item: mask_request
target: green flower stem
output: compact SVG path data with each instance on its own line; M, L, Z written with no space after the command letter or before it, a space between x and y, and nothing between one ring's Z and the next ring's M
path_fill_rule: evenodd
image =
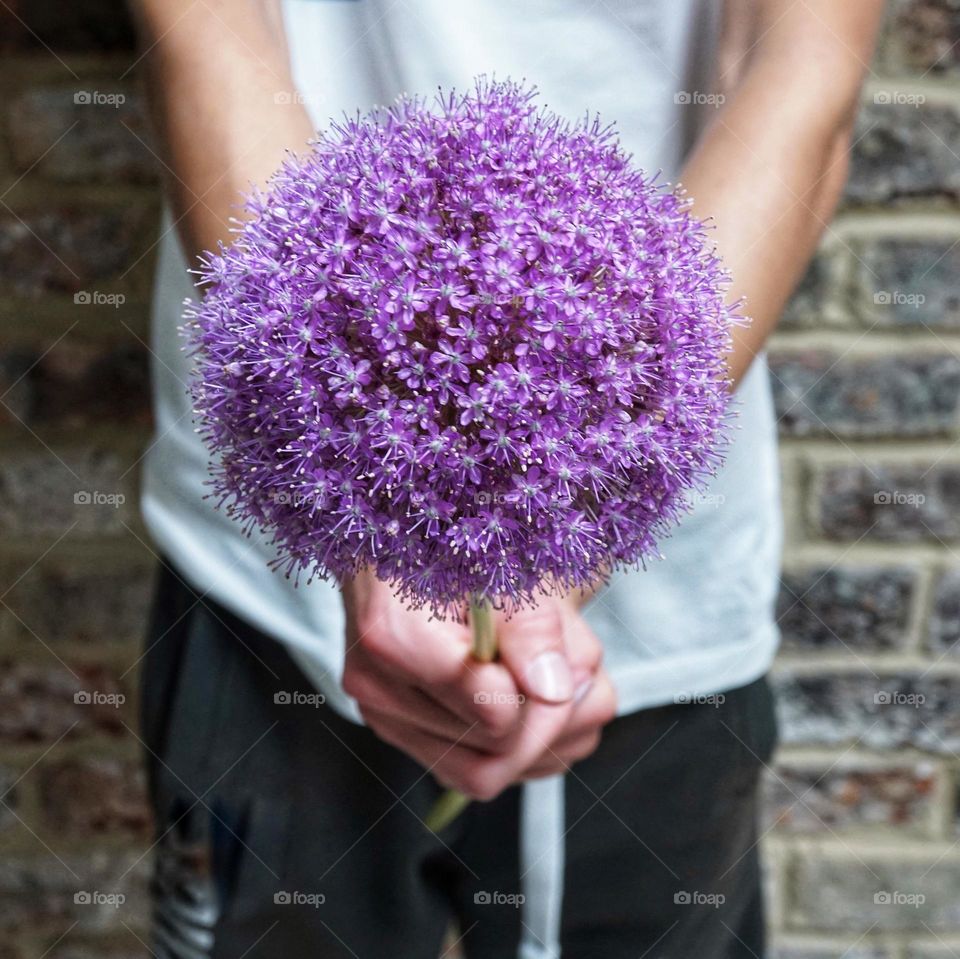
M472 656L480 662L492 662L497 657L497 644L491 603L482 597L472 597L469 604L470 618L473 630ZM439 797L425 819L426 826L434 833L438 833L452 823L471 802L470 798L455 790L448 790Z

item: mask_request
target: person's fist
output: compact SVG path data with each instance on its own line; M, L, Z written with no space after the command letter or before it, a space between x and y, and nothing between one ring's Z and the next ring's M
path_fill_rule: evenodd
M477 799L491 799L517 781L564 771L595 748L602 728L616 710L612 687L600 667L602 648L570 599L550 598L509 618L496 615L499 660L483 664L472 658L470 624L432 620L426 611L408 610L387 585L366 572L345 586L344 596L347 618L347 648L343 684L345 691L356 699L365 722L379 737L417 760L443 785Z

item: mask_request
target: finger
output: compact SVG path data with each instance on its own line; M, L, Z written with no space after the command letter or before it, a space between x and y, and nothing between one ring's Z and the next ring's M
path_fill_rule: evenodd
M484 723L474 720L466 722L432 697L429 692L394 682L372 671L365 674L359 682L352 684L362 715L375 714L382 725L392 721L412 726L427 734L443 739L451 743L462 743L487 753L505 753L513 747L511 736L489 733Z
M571 706L552 706L531 702L524 708L525 718L521 732L509 753L505 755L489 755L462 744L454 744L430 735L411 725L395 722L381 723L375 712L371 714L372 727L383 739L414 758L432 772L441 784L454 788L475 799L486 801L494 798L511 785L521 780L525 772L543 755L545 748L564 728Z
M508 737L520 731L521 710L526 698L517 686L513 676L503 663L481 663L469 656L463 658L459 674L447 682L435 684L427 689L439 702L465 722L479 724L487 735L496 738Z
M608 675L605 670L600 669L583 695L572 714L564 734L576 734L585 730L601 728L616 717L617 699L616 692Z
M408 609L393 595L384 598L369 614L357 639L358 646L364 650L384 668L419 685L425 685L448 681L460 673L464 659L469 655L471 639L467 625L451 620L433 620L428 611Z
M603 654L602 644L579 610L571 609L569 613L563 617L564 635L568 659L575 677L593 676L601 666Z
M495 614L500 657L509 669L522 692L543 703L563 703L572 700L575 689L574 676L568 659L564 630L564 613L556 601L547 600L535 606L518 611L508 618L501 611Z
M429 734L414 726L381 717L374 710L364 716L371 729L382 739L413 759L442 786L449 789L456 789L473 798L481 799L493 798L494 793L476 793L472 788L477 781L477 771L485 760L485 754L466 745L453 743Z
M345 687L346 691L356 700L361 712L373 710L386 717L418 725L426 731L444 736L454 742L466 733L469 726L424 692L406 684L389 680L371 668L362 672L354 672Z
M478 723L489 736L502 739L519 727L518 707L524 699L506 666L500 663L480 663L470 655L469 631L461 624L430 621L426 613L398 608L392 595L383 601L391 610L377 626L369 628L365 637L346 650L343 688L356 698L365 685L364 677L371 677L382 685L405 685L421 689L466 724Z
M608 676L602 670L596 678L588 693L574 709L566 727L553 744L547 747L526 772L525 778L540 777L566 771L570 766L591 754L599 744L603 727L616 716L616 694Z
M564 730L574 707L572 703L560 704L546 704L530 699L523 708L520 733L513 740L511 750L506 755L494 755L486 761L482 771L483 777L477 787L494 789L497 794L510 785L522 780L524 773L547 752Z

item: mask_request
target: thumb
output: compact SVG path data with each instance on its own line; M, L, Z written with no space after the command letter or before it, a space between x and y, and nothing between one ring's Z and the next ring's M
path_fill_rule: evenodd
M496 613L497 636L500 658L513 675L516 683L523 693L542 702L556 704L568 702L574 696L574 682L564 637L564 625L562 613L555 603L547 602L541 605L518 611L508 618L501 612Z

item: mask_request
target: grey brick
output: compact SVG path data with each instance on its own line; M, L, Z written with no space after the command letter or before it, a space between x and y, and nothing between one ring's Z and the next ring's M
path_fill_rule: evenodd
M883 826L914 832L923 832L930 826L935 800L936 770L930 762L901 763L880 768L847 761L816 766L780 761L774 770L766 772L763 785L763 806L766 829L774 826L782 832L831 835L843 829Z
M856 130L851 172L845 196L846 204L853 206L886 204L895 201L926 199L945 199L955 201L960 193L960 168L955 159L960 152L960 116L955 108L941 105L869 104L861 111Z
M61 863L51 856L32 860L7 857L0 861L0 928L76 928L78 933L111 931L124 932L124 926L144 927L147 915L145 875L147 870L146 861L137 864L134 854L99 850L82 857L61 858ZM97 898L95 894L123 896L124 900L115 905ZM84 894L89 894L90 901L86 903Z
M85 80L69 86L45 87L24 91L11 102L8 115L8 128L14 162L18 170L69 182L90 180L148 182L156 177L157 165L140 95L127 86ZM116 105L103 101L101 97L116 97Z
M781 433L790 436L833 435L846 438L931 435L953 431L960 422L960 359L948 354L926 354L855 358L818 350L802 352L776 351L770 358L773 391Z
M822 745L829 746L855 743L875 750L895 750L911 747L946 756L960 751L960 711L956 707L960 691L960 677L942 676L904 671L876 676L868 672L827 672L805 675L780 667L774 674L773 683L776 690L781 740L785 744Z
M916 584L916 572L906 567L881 568L817 567L810 569L784 573L778 604L778 620L785 648L798 649L844 649L873 650L900 648L905 643L910 604Z
M145 224L143 211L130 204L124 206L58 206L48 209L16 209L0 211L0 290L24 296L39 296L45 292L96 293L115 294L108 281L131 267L153 234Z
M960 246L954 237L919 238L915 237L890 237L862 243L858 251L855 272L855 305L866 322L884 327L920 328L925 327L957 328L960 324L960 293L956 280L960 273Z
M888 13L881 39L878 64L886 72L924 77L956 74L960 69L960 4L955 0L889 0Z
M56 341L0 346L0 393L4 394L0 408L0 422L23 422L30 426L45 424L76 428L111 422L123 422L146 426L150 421L150 406L147 351L145 346L132 337L127 342L97 341L70 334Z
M915 861L899 857L868 855L855 858L848 853L840 854L823 852L799 854L796 876L796 919L807 927L824 929L863 930L872 927L877 930L948 930L960 927L960 899L955 895L960 882L960 862L942 857L941 850L930 851L929 858Z
M938 654L948 652L952 655L960 655L960 579L960 568L953 568L943 573L939 579L935 588L934 603L930 618L928 632L928 643L931 650Z
M953 541L960 537L960 467L948 464L930 465L905 465L841 466L824 468L818 475L815 499L815 519L817 527L829 538L841 540L878 540L912 542Z
M64 738L75 738L96 733L115 736L126 734L124 724L132 721L128 691L114 674L101 667L90 665L61 665L51 658L50 665L43 666L9 660L0 662L0 744L52 743Z
M107 756L95 756L45 763L38 773L41 807L47 828L58 834L91 837L110 832L146 837L151 823L151 815L147 800L144 770L139 759L133 761Z
M31 566L26 573L10 570L9 582L14 583L4 598L4 603L15 615L13 629L28 638L38 636L47 644L74 642L93 646L120 643L139 644L143 638L153 579L153 569L143 564L127 564L106 568L101 564L80 565L61 562Z
M72 529L71 535L121 533L134 519L132 473L128 470L132 464L114 452L102 448L53 452L41 447L39 451L8 454L0 466L0 530L23 535L61 535Z

